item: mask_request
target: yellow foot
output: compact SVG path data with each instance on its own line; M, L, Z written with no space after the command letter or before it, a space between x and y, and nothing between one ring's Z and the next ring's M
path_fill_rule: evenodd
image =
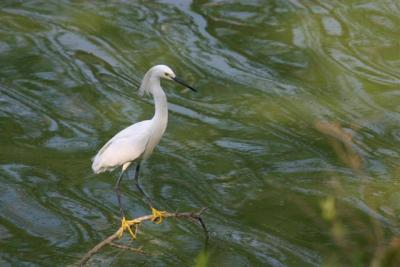
M151 209L152 213L152 216L151 221L154 223L158 224L162 223L162 222L165 217L165 214L168 213L164 211L160 211L152 207Z
M121 238L125 230L129 230L128 231L133 239L136 239L136 229L137 231L136 224L132 222L134 221L129 221L124 218L126 217L123 217L121 221L121 226L118 232L118 238ZM135 227L134 232L133 232L131 228L133 226Z

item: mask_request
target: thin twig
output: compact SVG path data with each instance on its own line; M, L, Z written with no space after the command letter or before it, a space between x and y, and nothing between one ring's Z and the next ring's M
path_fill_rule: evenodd
M125 250L127 250L142 254L146 254L145 251L144 251L140 248L133 248L125 245L119 244L112 242L110 242L109 245L111 246Z

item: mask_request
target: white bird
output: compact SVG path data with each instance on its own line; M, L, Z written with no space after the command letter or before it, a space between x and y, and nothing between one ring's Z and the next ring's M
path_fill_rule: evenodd
M104 145L93 159L92 168L95 174L107 171L111 171L121 166L122 170L117 181L115 189L120 210L122 229L128 229L134 237L126 221L121 201L119 186L125 172L134 161L137 161L135 176L135 183L140 192L148 198L139 185L139 178L140 162L149 158L154 149L159 142L166 129L168 120L168 105L166 96L160 84L160 78L174 81L196 92L198 91L176 77L175 73L167 65L156 65L145 74L138 92L142 96L145 94L152 94L154 99L155 111L154 115L152 119L139 122L128 127L119 132ZM161 222L163 213L155 209L150 202L153 215L153 222Z

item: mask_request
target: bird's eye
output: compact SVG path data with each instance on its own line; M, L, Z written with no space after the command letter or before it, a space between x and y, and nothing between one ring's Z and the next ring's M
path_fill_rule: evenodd
M169 76L169 73L165 72L165 76Z

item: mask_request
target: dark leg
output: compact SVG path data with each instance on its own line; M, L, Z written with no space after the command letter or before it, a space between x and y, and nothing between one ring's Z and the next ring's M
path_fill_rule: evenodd
M140 162L138 162L136 167L134 179L135 180L135 184L137 188L140 192L146 199L151 207L154 205L152 205L152 201L151 199L145 192L141 187L139 181L140 166Z
M120 187L119 189L120 183L122 180L124 174L124 170L123 170L120 175L118 179L116 184L115 189L117 196L117 198L120 210L120 214L121 218L124 218L125 216L121 200Z
M148 205L149 205L153 215L153 217L151 220L155 223L160 223L163 221L163 217L165 212L156 210L153 205L153 201L152 200L145 192L141 187L139 182L140 162L138 162L136 168L134 179L135 180L135 184L137 188L145 198Z
M142 188L141 187L139 183L139 179L140 167L140 162L138 162L136 166L134 179L135 183L136 186L139 191L144 195L146 195Z

